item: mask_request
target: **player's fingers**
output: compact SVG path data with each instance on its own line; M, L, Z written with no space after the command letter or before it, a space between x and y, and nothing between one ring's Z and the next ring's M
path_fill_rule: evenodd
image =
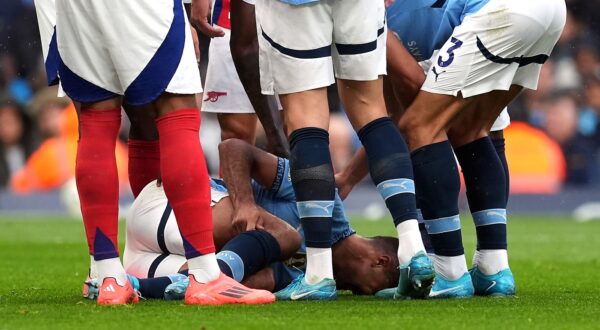
M264 221L261 216L261 219L260 217L256 224L255 229L260 230L265 230L264 227Z
M207 20L202 20L197 23L197 26L202 33L207 36L211 38L218 37L223 37L225 34L223 30L217 27L212 26Z

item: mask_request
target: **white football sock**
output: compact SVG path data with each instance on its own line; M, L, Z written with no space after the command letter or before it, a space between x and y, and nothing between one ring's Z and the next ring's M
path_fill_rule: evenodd
M446 279L452 281L459 279L461 277L468 271L467 268L466 260L464 255L451 257L445 256L434 255L432 259L434 265L435 271Z
M307 259L307 264L305 277L305 281L309 284L315 284L321 281L326 278L329 279L333 279L332 252L331 248L314 248L306 247Z
M497 273L505 269L509 268L507 250L501 249L496 249L492 250L476 250L473 262L473 266L477 266L480 271L485 275L492 275Z
M93 279L97 279L98 277L98 271L97 267L96 262L93 256L90 256L90 266L88 276Z
M190 275L194 275L195 280L200 283L207 283L217 279L221 272L219 267L217 261L215 253L208 254L189 259L188 260L188 271Z
M414 255L421 251L425 252L424 244L423 244L419 228L418 220L406 220L396 226L398 237L399 243L398 250L398 254L399 264L402 265L408 263Z
M126 284L128 280L127 275L125 271L119 258L111 258L109 259L95 261L97 269L99 283L102 284L105 278L111 277L116 279L118 285L122 286Z

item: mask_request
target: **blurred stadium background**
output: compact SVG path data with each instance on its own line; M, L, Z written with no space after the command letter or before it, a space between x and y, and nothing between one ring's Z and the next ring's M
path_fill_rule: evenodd
M510 108L513 124L506 132L513 194L509 206L513 213L528 214L551 214L572 215L581 220L600 218L600 42L597 38L600 34L600 0L567 0L569 11L567 25L549 63L544 66L538 92L526 92ZM47 88L33 0L3 0L0 9L0 215L41 214L63 214L70 211L77 213L76 194L73 183L74 161L77 136L76 116L69 100L57 98L55 89ZM332 152L336 167L340 168L345 165L358 143L332 94ZM363 184L353 193L347 202L349 212L372 218L383 217L387 212L370 184ZM216 149L219 139L219 131L215 117L203 116L202 139L211 171L215 173L218 167ZM125 206L131 199L127 182L126 132L128 124L124 122L122 140L117 150ZM203 46L205 51L208 41L204 39Z

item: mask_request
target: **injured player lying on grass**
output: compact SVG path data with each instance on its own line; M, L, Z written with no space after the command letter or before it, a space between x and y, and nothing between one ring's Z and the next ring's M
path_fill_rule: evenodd
M216 179L211 180L211 187L215 243L218 251L218 261L222 272L252 288L260 288L275 292L284 288L301 275L306 263L303 235L289 172L288 160L277 157L239 140L230 139L220 145L220 159L224 182ZM183 298L188 278L178 273L185 272L187 267L182 241L173 214L160 184L155 181L147 185L135 201L127 218L127 231L124 264L130 280L144 298ZM339 289L350 290L356 294L371 294L396 284L398 280L397 239L392 237L380 237L366 238L356 234L350 225L344 212L341 200L338 196L335 201L332 233L334 272ZM93 299L95 289L93 280L87 282L87 295Z

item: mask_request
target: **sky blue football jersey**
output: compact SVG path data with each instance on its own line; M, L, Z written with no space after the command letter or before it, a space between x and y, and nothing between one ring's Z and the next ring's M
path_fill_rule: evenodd
M455 27L461 24L467 15L475 13L491 0L395 0L387 9L388 28L399 37L406 48L417 61L421 61L430 59L435 50L439 50L450 37Z

